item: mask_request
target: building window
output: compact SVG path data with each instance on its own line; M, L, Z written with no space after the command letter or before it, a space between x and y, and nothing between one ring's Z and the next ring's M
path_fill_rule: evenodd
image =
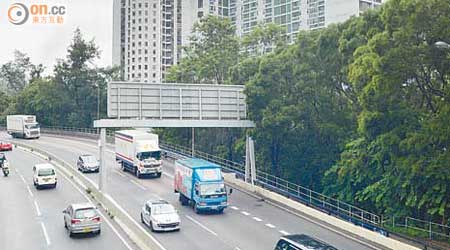
M202 18L203 16L203 11L199 11L198 14L198 18Z
M203 8L203 0L198 0L198 8Z

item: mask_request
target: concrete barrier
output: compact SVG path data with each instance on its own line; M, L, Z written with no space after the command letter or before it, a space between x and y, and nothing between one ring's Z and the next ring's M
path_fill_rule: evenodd
M421 249L382 235L355 225L332 216L287 198L274 192L246 183L241 180L236 178L234 174L224 174L225 181L239 188L280 204L287 206L295 211L305 214L317 220L330 224L339 229L361 237L369 241L390 249L397 250L421 250Z
M100 192L96 183L89 179L81 173L70 164L60 159L55 155L44 150L38 149L22 143L14 142L14 145L35 154L40 157L52 163L60 170L70 177L73 181L87 192L108 214L123 230L134 243L142 250L167 250L158 241L137 222L108 194Z

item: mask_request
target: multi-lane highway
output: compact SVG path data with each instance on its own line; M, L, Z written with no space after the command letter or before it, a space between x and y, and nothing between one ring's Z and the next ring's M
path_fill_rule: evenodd
M64 227L62 211L71 203L84 202L88 201L88 197L63 175L58 174L58 186L54 189L36 190L33 185L32 176L32 165L45 162L27 151L16 149L11 152L5 153L11 164L11 174L7 177L0 176L0 249L35 249L39 250L50 249L65 249L70 250L93 249L128 250L137 249L122 234L120 229L112 222L103 217L102 234L98 236L88 235L70 238Z
M180 231L168 233L152 233L156 238L167 250L189 249L266 250L272 249L281 235L292 233L305 233L321 239L342 250L383 249L364 242L361 238L346 234L328 226L315 223L308 217L301 215L295 215L283 209L265 202L245 193L235 190L230 198L230 207L222 214L196 214L190 207L182 207L178 201L178 195L173 192L173 163L169 161L164 162L164 175L159 179L138 179L130 174L121 171L115 160L112 146L108 146L106 151L108 172L106 186L106 191L139 223L139 211L147 199L165 199L174 205L179 211L182 222ZM27 225L26 229L37 233L30 237L30 241L37 242L41 234L40 222L46 220L48 216L53 218L49 220L49 235L55 235L55 244L67 244L69 249L77 244L99 244L97 249L122 249L123 245L112 232L107 231L99 237L77 240L68 239L61 224L61 206L73 200L84 198L64 179L62 184L65 188L59 188L54 192L64 192L57 196L50 196L43 192L31 198L23 180L13 171L13 175L8 179L8 183L0 182L0 193L2 198L7 192L11 200L9 203L0 202L0 220L16 218L13 222L8 222L16 231L31 220L35 225ZM61 159L75 166L76 159L81 154L88 153L98 155L97 141L79 138L66 138L47 136L43 136L37 140L20 141L58 155ZM18 150L11 153L11 161L14 169L16 165L29 184L31 179L30 164L40 160ZM37 216L33 206L34 199L46 197L52 201L47 210L43 207L41 216ZM94 181L98 182L98 174L85 174ZM0 139L14 141L5 134L0 134ZM3 232L0 226L0 240L4 238ZM11 249L2 247L4 243L0 242L0 249ZM9 213L14 214L10 217L4 215ZM117 248L109 248L110 244ZM6 232L12 231L10 227Z

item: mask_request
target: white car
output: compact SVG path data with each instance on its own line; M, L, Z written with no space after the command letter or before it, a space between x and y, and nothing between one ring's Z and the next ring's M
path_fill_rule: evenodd
M180 218L175 208L170 204L166 201L162 200L158 200L154 201L151 200L146 202L142 208L141 215L141 220L145 225L149 226L152 231L176 231L180 230Z
M52 164L46 163L42 164L38 164L34 165L33 170L33 182L36 188L36 189L40 189L42 187L46 187L55 188L57 184L57 178L55 168Z

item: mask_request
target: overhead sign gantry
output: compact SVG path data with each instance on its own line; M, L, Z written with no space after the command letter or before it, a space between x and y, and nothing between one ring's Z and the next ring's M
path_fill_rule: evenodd
M106 140L106 128L132 127L137 128L176 127L191 127L194 135L194 128L217 127L249 128L254 127L254 123L247 119L247 108L243 85L192 84L174 83L152 83L130 82L113 81L108 83L107 96L107 114L110 119L103 119L94 121L94 127L101 128L99 147L100 147L100 165L104 166L104 148ZM246 179L253 178L250 173L255 170L253 141L247 136L246 165ZM102 190L104 176L102 167L99 186Z

